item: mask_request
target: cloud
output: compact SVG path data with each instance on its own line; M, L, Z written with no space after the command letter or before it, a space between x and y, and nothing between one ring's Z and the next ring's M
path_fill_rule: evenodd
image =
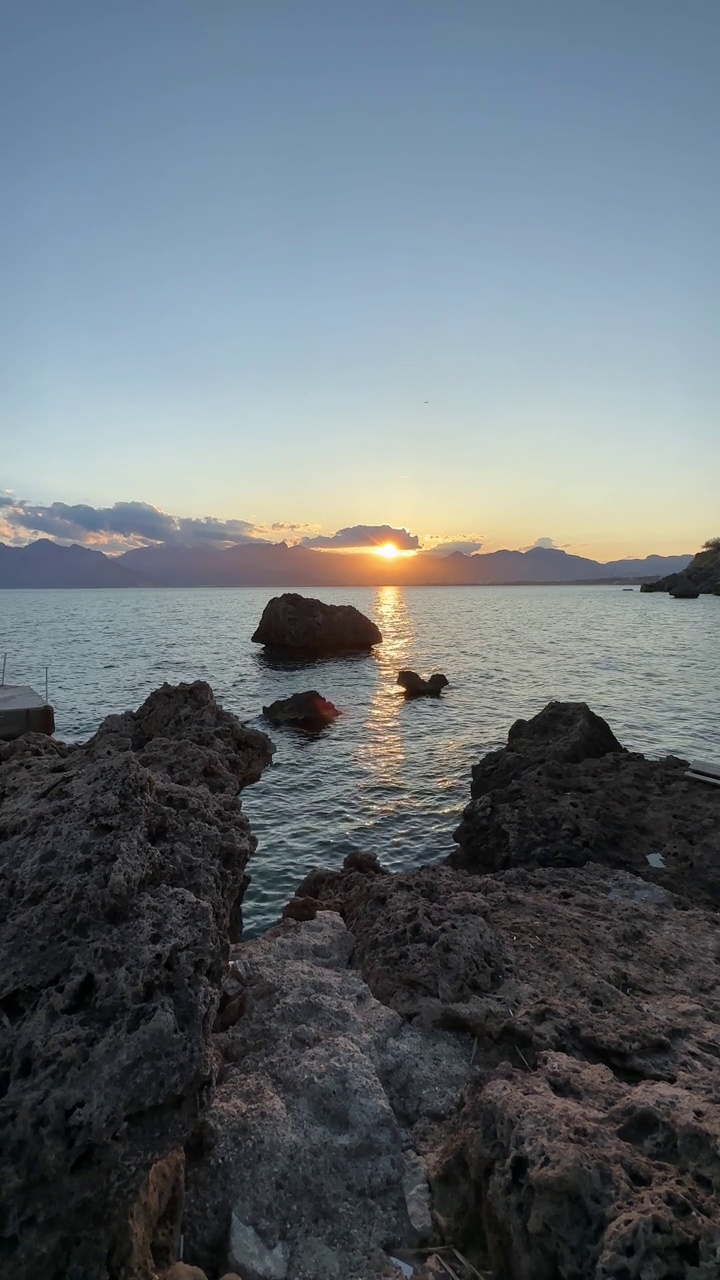
M311 534L316 534L319 530L321 526L316 523L291 522L277 521L269 525L269 529L276 532L285 531L296 533ZM266 528L267 526L258 526Z
M34 505L4 493L0 496L5 530L10 529L14 535L11 540L17 541L17 531L22 530L65 541L76 541L113 551L154 542L221 545L228 546L263 540L252 523L237 519L223 520L212 517L199 518L174 516L150 504L139 502L117 502L111 507L95 507L85 504L70 505L62 502L54 502L47 505Z
M564 549L558 545L552 537L547 536L543 536L536 539L534 543L528 546L520 548L521 551L526 552L535 549Z
M302 540L302 545L313 548L339 549L373 547L391 542L401 550L417 550L419 546L419 537L411 534L405 529L397 529L387 525L372 526L368 525L358 525L341 529L329 536L321 535L314 537L307 537Z
M459 552L466 555L473 555L480 551L483 545L483 541L458 539L439 542L429 547L423 547L424 553L442 557Z
M360 549L391 542L401 550L419 550L420 539L406 530L388 525L359 525L341 529L330 535L319 535L319 524L279 520L267 524L238 519L200 518L173 515L152 504L136 501L119 501L110 506L95 507L89 504L70 504L60 501L37 504L18 498L9 490L0 490L0 540L17 546L41 535L64 543L76 542L111 554L159 543L222 548L246 544L276 541L279 535L285 534L288 542L315 548ZM449 542L444 553L455 548Z
M236 519L222 521L209 516L201 519L183 518L176 518L177 530L176 541L185 541L189 538L194 541L226 542L234 545L256 541L265 541L257 538L255 526L246 521Z
M422 538L422 549L425 554L430 554L442 557L459 552L466 555L473 555L480 551L485 542L485 535L476 531L464 531L451 534L424 534Z

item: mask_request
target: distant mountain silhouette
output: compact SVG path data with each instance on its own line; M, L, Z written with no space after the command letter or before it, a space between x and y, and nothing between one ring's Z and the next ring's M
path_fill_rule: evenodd
M10 547L0 542L0 588L66 588L89 587L124 587L141 585L141 579L116 559L79 545L63 546L49 539L40 539L22 547Z
M302 548L289 548L284 542L279 544L257 542L239 545L220 550L204 547L189 547L167 544L133 550L118 557L118 563L127 569L158 585L191 586L265 585L275 586L320 585L325 579L312 571L318 554Z
M528 551L507 550L471 555L455 552L446 556L421 552L414 556L385 560L369 552L346 553L317 551L300 546L254 542L221 549L167 543L141 548L113 557L78 545L62 546L45 538L19 548L0 544L0 588L176 586L231 586L320 587L324 586L544 584L654 578L683 570L693 558L689 555L626 560L602 563L557 549L535 548Z

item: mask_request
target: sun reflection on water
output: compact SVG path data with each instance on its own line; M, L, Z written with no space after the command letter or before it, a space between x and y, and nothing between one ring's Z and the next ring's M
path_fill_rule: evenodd
M413 627L403 589L396 586L382 586L377 589L372 612L384 637L378 655L377 669L379 680L371 701L364 733L358 747L357 762L369 776L369 785L375 806L384 807L383 796L402 788L401 773L406 757L401 729L402 696L395 682L405 656L412 649Z
M377 621L383 636L383 643L379 651L382 668L392 668L395 677L404 657L412 649L413 637L413 624L407 605L404 589L395 585L379 586L376 591L372 612Z

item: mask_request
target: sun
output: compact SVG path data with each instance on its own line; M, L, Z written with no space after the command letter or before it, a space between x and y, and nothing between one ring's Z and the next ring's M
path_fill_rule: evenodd
M392 559L397 558L400 554L399 549L390 541L375 548L375 554L387 559Z

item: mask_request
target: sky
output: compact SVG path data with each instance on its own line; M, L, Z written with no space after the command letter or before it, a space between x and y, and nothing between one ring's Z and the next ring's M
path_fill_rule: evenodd
M32 538L27 514L64 504L106 510L138 504L178 521L229 521L250 536L326 537L359 525L405 529L425 547L446 539L492 548L530 546L539 538L600 558L692 551L720 529L720 323L719 6L716 0L347 0L128 0L111 6L92 0L5 0L0 21L0 485L26 519L9 532Z

